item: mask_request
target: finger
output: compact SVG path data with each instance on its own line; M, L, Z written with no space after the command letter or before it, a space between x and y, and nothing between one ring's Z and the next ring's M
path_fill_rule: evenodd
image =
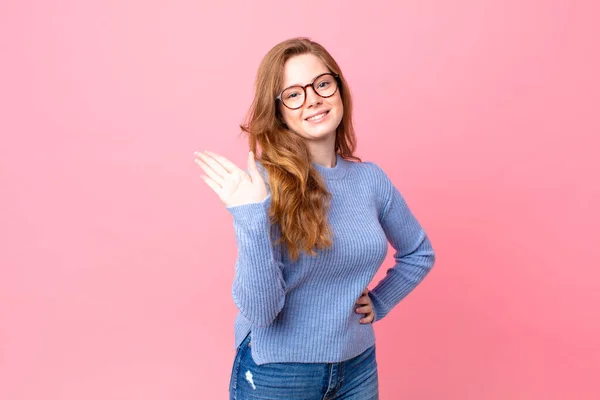
M202 153L197 153L197 156L217 174L222 178L224 178L230 173L218 160L211 156L206 152Z
M364 306L356 308L356 313L363 314L367 314L371 312L372 312L372 307L369 305L365 306Z
M253 181L257 178L259 178L260 174L257 167L253 152L249 152L247 166L248 171L250 176Z
M371 303L371 299L368 294L361 294L357 301L358 303L359 301L362 302L363 304L367 304L365 302Z
M203 158L199 158L194 160L202 169L208 177L209 177L220 187L222 187L224 182L223 178L217 174L214 170L207 165Z
M204 175L201 175L202 178L205 182L215 193L220 194L222 187L220 186L210 178Z
M202 161L204 165L211 169L218 175L222 178L228 175L227 170L222 166L213 158L206 153L196 152L195 154L197 158Z
M360 319L360 323L366 324L371 323L373 322L374 318L374 313L370 313L369 315L365 317Z
M204 153L215 160L220 163L220 164L227 172L231 173L237 171L241 171L242 170L233 163L226 158L217 154L207 150Z
M361 296L356 302L356 304L370 304L371 302L370 298L367 296Z

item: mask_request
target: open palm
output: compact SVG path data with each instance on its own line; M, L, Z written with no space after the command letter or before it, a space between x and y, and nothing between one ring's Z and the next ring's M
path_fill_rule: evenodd
M200 166L206 175L201 176L207 184L219 197L224 204L228 207L262 202L268 196L266 185L264 180L257 168L253 153L250 152L248 158L248 173L241 169L224 157L209 151L195 152L196 157L194 161Z

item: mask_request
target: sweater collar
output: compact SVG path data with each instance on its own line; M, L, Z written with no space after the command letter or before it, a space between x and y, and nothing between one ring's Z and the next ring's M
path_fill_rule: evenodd
M336 153L336 164L334 167L330 168L322 166L313 162L312 164L325 180L330 180L341 179L345 176L350 162L343 159L340 154Z

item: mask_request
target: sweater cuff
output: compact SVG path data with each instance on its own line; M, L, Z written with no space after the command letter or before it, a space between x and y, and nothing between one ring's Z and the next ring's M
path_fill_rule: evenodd
M385 317L389 311L372 291L369 291L368 294L371 300L372 305L375 316L374 315L373 323L378 321Z
M232 216L236 225L249 229L254 228L260 228L270 223L269 212L271 201L271 195L269 192L267 196L262 202L256 203L252 203L228 207L225 207Z

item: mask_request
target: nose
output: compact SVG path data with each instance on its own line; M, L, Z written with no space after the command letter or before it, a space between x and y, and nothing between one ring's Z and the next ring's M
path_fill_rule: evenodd
M317 94L311 86L306 87L306 101L307 107L311 107L322 103L322 97Z

